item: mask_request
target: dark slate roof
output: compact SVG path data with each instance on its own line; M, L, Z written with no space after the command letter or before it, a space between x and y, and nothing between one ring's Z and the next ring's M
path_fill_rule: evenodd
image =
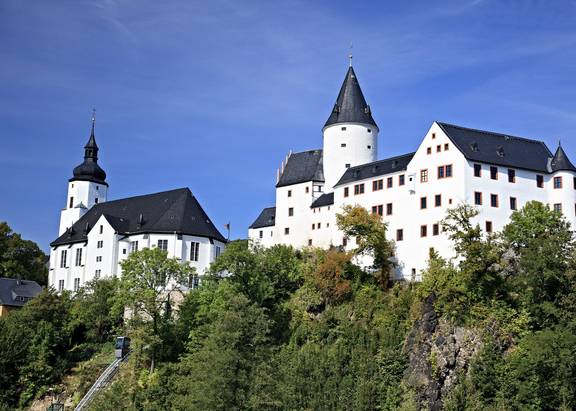
M336 103L324 127L339 123L359 123L372 125L378 128L371 114L371 110L364 97L355 73L352 67L350 66L340 90Z
M335 186L336 186L352 182L375 177L406 170L407 166L413 157L415 153L409 153L404 155L394 157L353 167L347 169L341 178Z
M548 172L548 162L552 155L546 145L541 141L534 140L497 133L463 127L445 123L437 122L440 127L467 159L474 161L541 172Z
M91 132L88 142L84 147L85 151L84 159L83 163L74 168L73 173L73 177L69 180L70 182L79 180L82 181L90 181L105 185L109 185L105 182L106 176L106 172L97 164L98 156L98 147L96 143L94 132L94 119L93 117Z
M250 226L249 229L254 229L268 227L275 225L275 219L276 207L267 207L269 208L264 208L260 214L256 219Z
M182 188L174 190L134 197L100 203L95 205L68 230L50 245L54 246L86 241L88 232L94 227L101 215L104 215L113 228L119 233L124 234L151 233L173 233L206 237L226 242L226 240L213 224L197 200L188 188Z
M323 165L323 155L322 150L313 150L297 153L292 153L289 157L282 174L276 186L277 187L286 186L311 181L324 182Z
M20 307L24 305L28 300L34 298L42 291L42 287L34 281L13 279L11 278L0 278L0 305Z
M331 193L327 193L323 194L319 197L312 203L311 208L321 207L324 206L333 205L334 203L334 192L329 192Z
M576 168L571 162L561 146L559 145L554 156L551 161L550 165L551 171L555 172L556 171L565 170L572 171L576 171Z

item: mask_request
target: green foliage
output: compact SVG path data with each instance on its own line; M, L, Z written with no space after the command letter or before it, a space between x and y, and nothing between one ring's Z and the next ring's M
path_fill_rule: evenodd
M46 256L38 246L37 244L29 240L23 240L20 234L13 232L6 222L0 222L0 277L13 278L20 278L37 282L41 285L47 285L48 273L45 263Z

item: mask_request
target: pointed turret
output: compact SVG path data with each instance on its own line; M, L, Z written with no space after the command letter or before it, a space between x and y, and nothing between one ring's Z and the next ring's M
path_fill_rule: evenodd
M563 170L572 171L576 171L576 167L572 164L567 155L563 149L560 142L552 160L550 164L551 168L551 171L558 171Z
M353 67L350 65L343 83L340 90L336 103L329 117L324 126L324 128L334 124L343 123L357 123L369 125L378 128L371 114L370 106L366 102L355 73Z
M97 164L98 156L98 147L95 138L95 116L93 113L92 120L91 133L87 143L84 147L85 151L84 156L84 162L73 169L73 177L68 181L89 181L102 184L107 185L105 181L106 177L105 171Z

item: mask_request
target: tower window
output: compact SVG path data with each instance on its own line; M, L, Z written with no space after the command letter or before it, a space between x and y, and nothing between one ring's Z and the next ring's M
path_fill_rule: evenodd
M69 206L69 208L72 208L73 207L73 203L74 197L70 197Z
M346 143L341 143L341 147L346 147Z
M100 186L96 185L96 190L99 191L99 187Z
M371 145L369 145L368 144L367 149L371 149Z
M99 240L97 243L97 248L103 248L103 240Z
M560 176L556 176L558 177L554 177L553 181L553 185L554 189L561 189L562 187L562 177Z
M100 225L99 228L99 233L102 234L103 232L103 225Z
M403 229L397 229L396 232L396 241L403 241Z
M346 170L347 169L350 168L351 165L348 163L346 164L345 165Z
M99 200L98 198L95 198L95 204L98 204Z
M292 190L288 190L287 195L289 197L293 196L292 195Z
M346 131L347 128L345 127L341 127L342 132L343 131Z
M290 207L288 210L288 216L290 216L290 217L294 215L294 211L293 207Z
M371 129L367 129L367 132L370 133L373 131Z
M286 227L284 230L284 234L287 235L289 235L290 231L289 227Z

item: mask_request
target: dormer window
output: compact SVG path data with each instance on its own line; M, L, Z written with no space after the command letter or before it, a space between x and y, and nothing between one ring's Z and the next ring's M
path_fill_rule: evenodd
M470 144L470 147L473 152L478 152L479 150L478 144L475 142Z

